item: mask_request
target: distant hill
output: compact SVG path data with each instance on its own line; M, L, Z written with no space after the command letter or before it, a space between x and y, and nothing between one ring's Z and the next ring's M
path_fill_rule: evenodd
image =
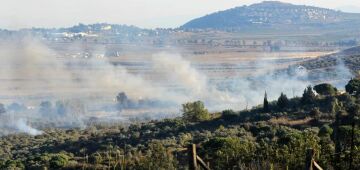
M64 28L59 30L62 31L70 32L74 33L85 32L98 32L109 31L121 33L122 32L127 32L125 33L134 32L140 32L144 30L135 26L122 25L114 24L100 23L96 23L98 24L88 24L90 25L80 24L76 25L69 28Z
M333 27L344 25L348 25L355 22L358 24L360 23L360 14L342 12L334 10L302 5L296 5L274 1L264 1L264 2L247 6L238 7L227 10L214 13L192 20L180 27L184 29L241 29L264 28L276 28L274 29L288 28L292 26L299 29Z
M101 23L91 24L85 25L87 24L78 23L80 24L71 27L63 28L51 28L53 29L45 28L39 28L23 29L19 31L22 32L28 32L44 34L49 33L62 33L77 34L81 33L94 34L110 34L125 35L129 35L133 34L135 35L139 34L143 32L148 32L151 30L144 29L134 26L125 25L113 24Z

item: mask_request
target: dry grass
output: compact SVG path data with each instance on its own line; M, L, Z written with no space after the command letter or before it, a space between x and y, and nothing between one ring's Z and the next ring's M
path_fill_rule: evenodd
M309 123L309 122L314 119L313 118L307 117L303 119L293 120L290 119L286 117L282 117L278 118L273 118L268 121L271 123L277 125L286 125L288 126L301 125Z

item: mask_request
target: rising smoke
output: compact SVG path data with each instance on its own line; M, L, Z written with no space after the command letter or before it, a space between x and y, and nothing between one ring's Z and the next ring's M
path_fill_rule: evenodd
M0 62L1 66L0 79L2 85L0 89L0 98L6 99L7 103L16 102L24 103L29 107L20 111L11 111L0 115L1 124L0 134L7 134L13 131L37 135L42 132L29 126L29 122L35 123L51 122L57 124L61 127L85 126L84 121L91 117L105 114L120 118L122 114L104 113L104 108L115 107L114 97L120 92L124 92L131 101L159 101L166 104L160 105L174 112L178 112L181 104L189 101L200 100L204 101L209 110L216 111L224 109L243 109L248 106L255 106L261 102L266 90L270 99L276 99L282 91L289 96L300 96L305 87L312 83L307 72L303 67L297 67L280 72L267 69L272 68L277 64L267 61L255 62L256 70L252 76L244 77L239 75L232 78L225 78L218 81L214 81L204 73L195 68L191 62L186 60L178 54L168 53L160 53L150 56L150 73L162 79L148 79L146 74L133 74L124 66L112 64L107 57L73 58L67 58L59 54L40 41L28 37L19 40L5 41L1 43L0 54ZM349 76L347 68L340 64L337 69L339 76L344 75ZM46 104L39 106L41 101L51 101ZM156 116L156 110L151 110Z
M16 129L14 129L20 132L29 134L35 136L35 135L39 135L43 133L42 131L35 129L28 125L25 120L21 119L20 119L16 121L15 125Z

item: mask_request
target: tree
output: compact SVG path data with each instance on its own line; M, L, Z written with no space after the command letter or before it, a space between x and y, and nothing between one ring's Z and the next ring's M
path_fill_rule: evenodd
M225 120L233 120L237 118L238 116L238 114L232 110L225 110L223 111L222 112L222 118Z
M182 105L183 118L186 120L193 122L201 121L206 120L208 120L210 116L207 109L205 108L204 103L200 101L195 101L197 102L192 102L186 103Z
M356 104L349 108L351 128L351 145L350 154L349 165L349 169L352 169L353 164L353 154L354 150L355 130L355 126L359 120L360 118L360 105Z
M6 110L3 104L1 102L0 105L0 114L2 114L6 112Z
M347 118L349 114L344 110L341 110L337 112L335 120L333 124L334 130L332 136L335 146L335 152L337 153L334 158L334 169L341 169L341 158L342 154L339 153L343 153L345 146L344 142L345 140L346 134L343 129L343 127L342 125L346 124L346 118Z
M26 110L26 108L23 104L15 103L17 102L10 104L7 108L7 110L12 111L13 111L17 112Z
M60 115L64 116L66 114L67 110L65 106L64 102L60 101L57 101L56 104L56 112L59 116Z
M314 86L314 90L319 94L324 95L335 95L337 92L337 88L334 87L330 84L324 83L322 84L321 84Z
M119 93L116 97L117 105L117 106L119 110L120 110L124 108L128 108L129 106L129 101L130 101L127 96L124 92Z
M15 169L13 170L20 169L25 169L25 167L23 163L21 161L17 160L10 160L6 161L4 166L2 167L0 167L2 169Z
M320 108L315 108L310 111L310 116L315 117L313 118L319 119L320 118L322 114L320 110L318 109Z
M316 98L316 96L314 92L313 91L311 86L308 86L304 91L301 101L304 104L313 104Z
M237 137L215 137L204 143L204 149L207 151L206 154L211 155L215 158L212 166L216 169L241 169L239 162L248 164L253 161L253 155L256 149L255 143L250 140L245 139Z
M319 136L322 137L330 137L333 132L333 129L327 124L326 124L322 126L319 131Z
M267 94L265 91L263 106L263 112L270 112L269 103L267 98Z
M52 105L53 104L49 101L43 101L42 103L41 101L39 112L42 114L46 115L51 114L53 110Z
M333 96L332 96L327 99L328 101L327 100L328 105L327 107L329 108L329 112L332 117L335 117L336 113L340 110L342 109L337 98Z
M143 161L143 168L146 169L150 169L167 170L176 169L176 160L174 157L174 156L171 151L170 151L166 148L164 146L160 141L155 141L151 143L150 143L148 148L149 148L148 152L144 160Z
M289 104L289 100L285 94L283 93L281 93L280 97L279 97L277 102L277 106L282 109L286 108Z
M66 155L61 153L59 154L58 154L52 157L50 161L50 166L51 168L55 168L57 169L65 167L68 163L69 161L69 157Z
M89 162L93 163L94 164L101 164L103 162L103 158L101 154L98 152L97 152L93 154L89 157Z
M347 92L352 95L359 95L360 93L360 79L351 79L345 87L346 91Z

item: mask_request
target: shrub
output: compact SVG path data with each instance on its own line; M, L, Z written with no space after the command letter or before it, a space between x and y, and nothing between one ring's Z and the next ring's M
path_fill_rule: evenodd
M359 95L360 93L360 79L351 79L345 87L346 91L347 92L352 95Z
M69 161L69 157L67 155L63 154L57 154L53 156L50 161L50 167L53 168L61 168L65 167L68 163Z
M310 111L310 116L311 116L317 119L321 117L322 115L321 110L320 112L319 108L315 108Z
M183 117L186 120L192 122L196 122L206 120L208 120L210 116L207 110L204 105L204 103L200 101L198 101L194 102L186 103L182 105Z
M319 94L324 95L335 95L337 92L337 88L336 88L329 84L325 83L321 84L314 86L314 90Z
M98 152L93 154L92 154L89 159L89 162L95 164L101 164L103 161L102 157Z
M237 118L238 114L232 110L226 110L222 111L222 117L221 115L222 119L227 120L232 120L236 118Z
M169 170L176 169L176 165L177 163L175 159L173 154L166 148L164 146L160 141L154 141L149 144L149 149L145 159L142 160L143 169L150 169Z
M217 169L225 168L226 169L231 169L234 167L238 166L237 163L239 162L246 163L250 163L252 160L252 156L255 151L255 144L252 142L245 139L240 138L236 137L228 137L224 138L220 137L222 138L214 138L209 140L208 142L204 143L204 148L205 150L209 150L207 154L208 154L212 155L215 159L214 158L213 166Z
M321 137L329 136L333 133L333 129L328 125L326 125L328 124L324 125L320 128L319 135Z
M10 160L6 161L4 166L0 168L3 169L10 169L12 170L25 169L25 167L23 163L21 161L17 160Z

